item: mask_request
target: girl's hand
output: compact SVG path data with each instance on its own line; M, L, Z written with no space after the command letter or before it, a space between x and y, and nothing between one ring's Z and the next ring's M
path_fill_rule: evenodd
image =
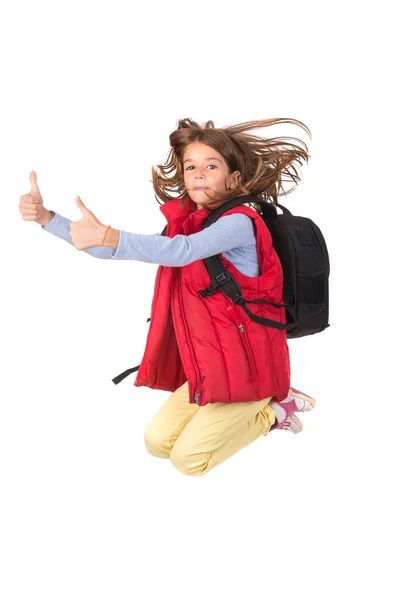
M81 220L70 223L69 232L74 246L79 250L83 250L101 245L106 230L106 226L101 223L90 210L86 208L79 196L76 196L75 200L83 215Z
M30 171L30 178L31 188L29 194L25 194L20 197L19 208L20 213L24 221L33 221L38 223L42 223L48 213L47 209L44 208L43 204L43 200L37 184L37 177L35 171Z

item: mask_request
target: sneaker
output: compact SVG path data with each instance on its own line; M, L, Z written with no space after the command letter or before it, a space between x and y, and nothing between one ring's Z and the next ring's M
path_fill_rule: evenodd
M278 421L277 416L274 424L271 428L270 431L274 429L284 429L293 433L299 433L303 428L301 421L293 414L296 412L309 412L315 407L316 402L313 398L297 389L290 386L288 395L285 400L275 403L273 399L270 404L273 409L275 405L284 411L285 415L281 421Z
M276 418L275 422L267 433L262 435L268 435L266 434L275 429L283 429L295 434L301 432L303 428L303 426L300 420L294 413L297 409L296 403L294 399L279 403L284 405L282 407L286 413L284 418L280 423Z
M301 432L303 428L303 424L297 416L293 414L293 415L289 417L281 424L279 428L282 429L289 431L295 434Z
M307 412L312 410L316 405L316 401L311 397L296 389L297 388L290 387L288 395L286 399L282 401L277 403L279 406L283 406L284 404L289 403L294 400L296 407L295 412Z
M296 416L296 421L294 421L294 412L298 411L297 403L295 398L288 397L286 400L275 404L280 407L279 409L284 411L285 415L280 422L275 411L275 422L272 426L270 430L271 431L275 429L285 429L294 432L292 426L293 420L296 427L298 420ZM271 404L271 408L275 409L274 408Z

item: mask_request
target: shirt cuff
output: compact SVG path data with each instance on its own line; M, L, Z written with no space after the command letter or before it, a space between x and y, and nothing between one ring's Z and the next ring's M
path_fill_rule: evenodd
M121 253L121 249L123 245L122 238L123 240L123 233L120 229L119 232L119 238L117 248L112 250L111 257L112 258L119 258L119 257Z

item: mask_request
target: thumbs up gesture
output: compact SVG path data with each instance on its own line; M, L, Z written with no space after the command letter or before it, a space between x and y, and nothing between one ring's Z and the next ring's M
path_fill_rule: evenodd
M41 224L45 219L48 213L47 209L43 207L43 200L37 184L37 176L35 171L30 171L30 182L31 186L30 193L20 196L19 209L20 213L24 221L33 221Z
M73 245L79 250L83 250L101 245L106 230L106 226L99 221L92 212L83 203L79 196L76 196L75 201L82 213L82 218L78 221L70 223L69 231Z

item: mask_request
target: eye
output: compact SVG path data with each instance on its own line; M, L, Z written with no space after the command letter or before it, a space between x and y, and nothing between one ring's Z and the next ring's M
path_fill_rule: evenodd
M216 168L217 168L217 166L212 164L207 165L209 168L210 166ZM192 169L190 168L193 167L194 169L193 165L191 165L187 167L186 170Z

